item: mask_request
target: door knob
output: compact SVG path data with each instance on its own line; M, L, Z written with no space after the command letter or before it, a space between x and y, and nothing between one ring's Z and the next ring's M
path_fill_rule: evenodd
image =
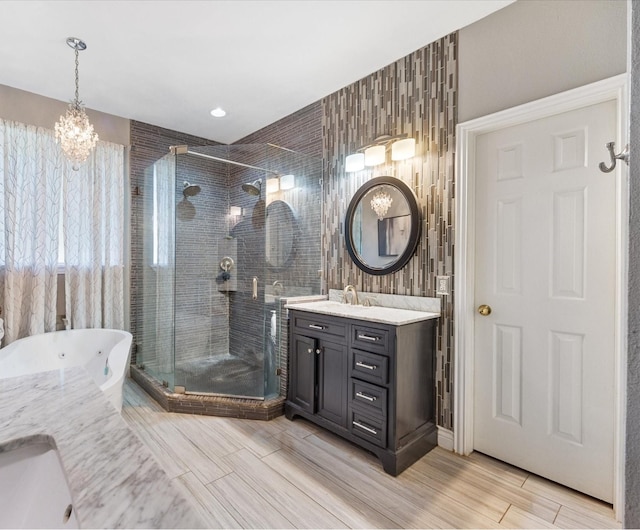
M485 304L478 306L478 313L479 313L483 316L487 316L491 314L492 310L490 306Z

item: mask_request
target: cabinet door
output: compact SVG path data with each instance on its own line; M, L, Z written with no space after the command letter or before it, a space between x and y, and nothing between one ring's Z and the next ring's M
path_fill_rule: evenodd
M292 337L291 368L289 394L289 400L303 409L311 413L315 413L315 393L316 351L317 347L315 339L295 334Z
M347 347L342 345L319 340L318 347L319 351L318 376L318 395L317 414L343 427L347 427L348 380L348 360Z

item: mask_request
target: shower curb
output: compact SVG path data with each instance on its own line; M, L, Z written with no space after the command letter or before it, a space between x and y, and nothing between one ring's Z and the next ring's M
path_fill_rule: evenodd
M261 420L270 420L283 415L285 398L281 396L263 401L239 398L185 394L177 394L171 391L135 365L130 365L131 378L164 409L169 412Z

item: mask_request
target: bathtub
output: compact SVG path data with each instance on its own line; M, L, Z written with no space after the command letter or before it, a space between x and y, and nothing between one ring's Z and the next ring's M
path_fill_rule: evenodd
M124 379L128 368L132 335L125 331L110 329L79 329L45 333L20 339L0 349L0 378L7 378L54 370L78 365L83 366L91 377L118 411L121 411Z

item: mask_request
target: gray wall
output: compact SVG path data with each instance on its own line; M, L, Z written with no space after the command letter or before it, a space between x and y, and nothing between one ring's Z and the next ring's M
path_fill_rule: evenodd
M630 163L630 218L629 233L630 237L629 258L629 288L628 297L629 309L627 393L626 457L626 475L624 524L626 528L640 528L640 522L640 266L640 161L636 152ZM638 148L637 140L640 136L640 4L632 1L631 66L631 94L630 143L633 150Z
M622 73L626 71L626 0L521 0L459 31L459 78L458 121L462 122Z

